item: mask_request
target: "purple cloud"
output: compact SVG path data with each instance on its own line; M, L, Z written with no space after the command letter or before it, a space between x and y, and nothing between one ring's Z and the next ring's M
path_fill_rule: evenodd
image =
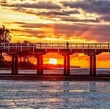
M57 4L51 2L47 2L43 1L44 2L40 1L42 2L32 3L25 3L11 4L2 4L2 6L11 7L15 7L28 8L32 8L45 9L60 9L61 7Z

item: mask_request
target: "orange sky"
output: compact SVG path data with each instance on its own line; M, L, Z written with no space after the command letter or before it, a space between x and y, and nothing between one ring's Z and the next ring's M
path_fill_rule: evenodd
M0 25L4 25L7 27L6 28L10 29L10 33L12 36L12 41L10 42L22 42L25 40L27 40L31 42L66 42L67 40L70 42L83 42L81 43L88 42L109 42L110 40L110 13L109 15L110 9L110 2L107 0L102 1L90 0L37 0L0 0ZM89 67L89 57L85 55L81 54L75 54L71 56L71 65L75 65L83 67ZM104 68L110 68L109 61L110 63L110 55L106 53L104 53L97 56L97 67ZM51 58L55 58L57 59L59 64L63 64L63 58L62 56L57 54L58 53L51 53L44 56L44 63L48 63L46 62Z

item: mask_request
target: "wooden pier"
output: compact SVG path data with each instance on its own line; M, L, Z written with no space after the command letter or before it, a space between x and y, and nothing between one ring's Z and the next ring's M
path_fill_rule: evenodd
M33 54L37 60L37 71L36 75L43 75L43 55L44 55L50 52L55 52L63 56L64 58L64 76L71 76L70 69L70 55L72 55L76 53L84 53L84 54L89 56L90 58L90 77L96 77L96 56L102 53L103 52L110 52L110 43L67 43L69 44L65 43L30 43L32 44L24 43L0 43L0 52L3 52L11 55L12 57L12 66L11 71L12 69L11 75L18 75L18 57L22 52L24 52L28 54L28 52L32 52L30 53Z

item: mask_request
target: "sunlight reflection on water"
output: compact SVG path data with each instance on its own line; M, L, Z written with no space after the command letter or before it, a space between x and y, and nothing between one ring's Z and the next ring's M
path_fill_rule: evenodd
M101 82L95 81L26 81L6 80L0 80L0 108L5 108L7 109L12 108L10 109L17 108L37 108L35 109L41 108L57 109L57 108L61 109L65 108L67 109L72 108L76 109L75 108L79 109L80 108L110 108L110 82L106 82L100 81ZM71 70L72 74L89 74L89 70L81 70L75 69L77 70ZM28 73L33 72L31 73L36 74L36 70L20 70L21 73ZM96 72L98 73L108 73L110 72L109 68L108 70L102 70ZM64 70L53 70L54 75L55 73L62 74L61 72ZM46 69L45 74L52 73L52 71L47 70ZM10 70L5 70L7 71L2 70L1 73L8 72L9 74Z
M20 81L0 80L0 108L12 108L10 109L17 108L49 108L49 109L53 108L57 109L58 108L75 108L73 109L78 108L110 108L110 82L86 81L44 81Z

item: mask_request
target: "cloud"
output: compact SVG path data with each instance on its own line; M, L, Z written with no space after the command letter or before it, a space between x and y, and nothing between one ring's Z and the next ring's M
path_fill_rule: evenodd
M50 10L43 12L45 11L37 12L30 10L21 9L18 11L23 12L36 15L39 16L47 17L47 19L53 20L55 18L59 18L58 22L59 21L70 22L82 22L86 23L84 22L88 23L86 22L91 23L99 23L101 18L100 19L96 18L88 18L90 19L86 18L84 19L76 18L69 15L74 14L76 17L76 14L80 15L80 12L77 10L72 10L70 11L66 10L68 11L61 10L57 11L59 10L51 10L50 12ZM17 10L19 9L15 9L13 10Z
M79 24L45 24L35 23L31 23L15 22L19 24L20 24L21 27L25 29L24 30L20 30L23 34L24 32L27 33L31 36L31 35L37 37L41 38L50 37L55 36L57 38L61 38L59 37L64 36L66 39L73 38L73 39L77 37L82 39L91 40L95 40L101 42L106 42L110 41L110 33L109 28L110 30L110 25L95 25ZM52 32L50 31L51 29L52 31Z
M90 13L92 13L105 14L110 13L110 1L108 0L82 0L84 1L71 2L73 1L69 2L71 1L65 1L61 3L66 7L68 6L72 8L80 8Z
M24 3L10 4L2 4L2 6L11 7L25 8L32 8L45 9L60 9L61 8L60 5L56 4L52 2L48 2L42 1L41 2L33 3Z
M1 0L0 2L1 4L8 3L8 1L6 0Z
M101 21L98 19L83 19L83 20L76 18L74 18L70 17L72 18L66 17L62 17L61 20L64 21L77 22L86 22L99 23Z
M7 3L7 0L3 0L1 3L2 6L9 7L13 7L13 10L27 13L36 15L37 16L45 16L49 18L56 17L60 19L61 16L66 16L69 18L61 18L62 22L64 19L64 21L69 22L82 22L80 23L84 22L99 23L100 20L105 20L103 21L109 22L110 20L110 13L109 15L110 9L110 1L108 0L77 0L79 1L75 0L67 1L63 0L60 2L45 1L45 0L37 2L35 1L31 2L33 3L29 2L21 2L26 0L21 0L19 3L15 2L11 2ZM94 16L96 15L91 15L91 17L86 15L85 17L84 13L79 12L82 11L79 9L82 9L89 13L89 14L93 13L97 13L98 16L100 16L100 17ZM76 17L78 18L76 19L72 18L73 16L72 17L69 15L73 14L75 15L78 14L81 15ZM82 19L79 17L82 17L83 20L79 20ZM39 9L37 10L35 12L35 9ZM46 10L41 10L44 9ZM68 8L69 7L71 8ZM97 19L94 19L95 18Z
M54 10L53 11L43 12L38 12L37 15L52 16L50 15L57 16L64 16L62 15L66 16L69 16L71 14L80 14L80 12L76 10L68 11L63 11L59 10L61 11Z
M22 8L18 7L16 7L11 10L22 12L23 12L36 15L37 16L45 16L50 18L51 16L51 18L56 16L57 17L64 16L68 16L68 17L72 14L77 15L75 14L80 14L80 13L77 9L75 10L76 9L70 10L66 10L58 9L60 10L52 9L54 10L47 9L43 10L39 9L36 11L32 9L28 9L24 8L20 7Z
M8 5L10 4L4 4L3 6L15 7L11 10L22 12L23 12L36 15L37 16L43 17L43 19L47 19L52 21L53 19L53 21L57 19L58 21L71 22L82 22L80 23L85 22L94 23L98 23L101 21L98 18L92 15L93 16L89 16L89 17L81 13L79 9L76 8L72 9L66 9L68 8L64 7L63 6L58 4L58 3L53 2L49 2L41 1L43 2L31 3L26 3L12 4ZM80 3L78 2L70 2L72 3ZM38 9L35 12L35 10L37 7ZM69 2L65 2L68 3L69 3ZM64 1L63 3L65 3ZM42 10L43 9L45 10Z
M110 14L104 14L106 15L102 15L99 19L104 21L105 22L110 22Z
M12 29L9 31L16 33L21 33L16 36L23 37L21 36L34 37L32 36L39 38L45 38L46 37L44 32L43 31L30 29L26 28L28 29L21 29L23 30L19 29Z

